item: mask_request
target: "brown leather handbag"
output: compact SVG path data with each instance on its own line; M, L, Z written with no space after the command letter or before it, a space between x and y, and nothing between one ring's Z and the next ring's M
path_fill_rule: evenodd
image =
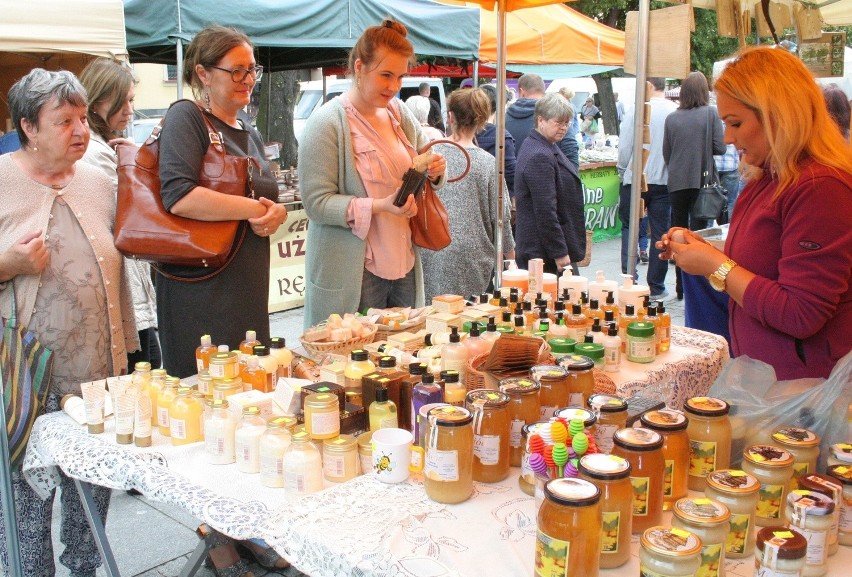
M448 213L440 198L432 188L430 181L426 179L423 191L416 197L418 209L417 214L409 220L413 243L417 246L435 251L446 248L451 242ZM454 145L464 154L467 164L461 175L453 178L448 178L447 182L455 182L465 177L470 168L470 156L464 148L455 142L442 139L430 142L421 152L425 152L434 145L440 143Z
M246 224L239 221L203 221L170 214L164 207L160 191L159 160L159 136L163 125L162 121L142 146L123 141L117 145L118 161L118 186L114 238L116 248L127 257L158 263L215 269L209 275L188 279L166 275L180 280L195 281L207 279L224 270L238 251L246 235ZM199 106L200 111L209 131L210 144L203 158L198 185L226 194L255 197L251 186L251 175L257 164L253 158L227 155L222 137Z

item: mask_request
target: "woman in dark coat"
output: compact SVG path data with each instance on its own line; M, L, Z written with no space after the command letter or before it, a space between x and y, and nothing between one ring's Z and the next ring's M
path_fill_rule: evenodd
M569 103L558 94L547 94L536 103L534 115L535 127L520 148L517 160L515 177L516 223L516 261L519 267L526 268L530 258L543 258L545 272L559 273L570 265L576 275L578 271L575 263L582 259L585 253L584 201L578 172L561 151L558 144L564 136L571 121L571 109Z

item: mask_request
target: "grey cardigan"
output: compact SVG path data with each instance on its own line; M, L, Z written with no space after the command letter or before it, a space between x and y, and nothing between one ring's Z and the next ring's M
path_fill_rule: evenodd
M355 166L351 133L344 108L338 97L329 102L313 113L308 120L300 147L298 169L302 200L309 218L306 261L305 327L313 326L333 313L356 312L360 301L361 283L365 262L366 242L353 234L347 223L347 209L353 197L367 197L366 191ZM399 106L401 126L409 140L418 151L430 141L406 106ZM423 280L419 249L415 247L416 306L424 306ZM446 180L443 176L436 188L440 188Z
M726 147L724 141L724 129L715 107L703 106L691 109L677 109L666 117L663 147L663 155L668 171L668 189L670 193L687 189L699 189L702 184L702 176L707 167L713 164L712 155L725 153ZM708 119L712 119L712 153L708 158L706 147Z

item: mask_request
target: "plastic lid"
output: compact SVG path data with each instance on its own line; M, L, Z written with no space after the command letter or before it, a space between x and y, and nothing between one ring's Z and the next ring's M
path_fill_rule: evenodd
M260 358L254 354L247 357L246 360L247 367L251 369L255 369L259 368L260 364Z
M798 478L797 481L799 488L810 491L812 491L826 495L833 499L835 495L840 495L843 489L842 484L838 480L831 476L817 473L806 473Z
M214 409L227 409L229 406L229 402L225 399L215 399L210 401L210 406Z
M259 407L255 406L247 406L243 408L242 413L245 416L260 416L260 411Z
M596 298L590 298L589 303L590 309L599 309L599 300Z
M471 337L480 337L480 333L479 324L475 322L471 324L469 335Z
M666 309L663 301L661 300L657 302L657 313L658 315L662 314L666 312Z
M558 504L565 506L580 507L593 505L599 502L601 495L601 491L593 483L581 479L567 478L558 478L547 481L544 488L545 497L550 500Z
M511 322L512 319L512 315L510 311L506 310L505 309L502 313L502 318L503 322Z
M434 383L434 376L431 372L426 372L422 375L421 382L425 384L429 384Z
M721 493L748 494L756 492L760 490L760 481L752 475L741 470L735 469L721 469L709 473L705 478L707 486Z
M647 312L646 316L650 316L654 317L657 316L657 306L655 305L648 305L647 310Z
M288 429L296 424L296 419L292 417L280 416L267 421L267 429Z
M602 330L601 320L598 318L594 318L592 328L592 332L601 332Z
M460 380L460 376L457 370L441 370L440 375L441 379L446 383L458 383Z
M618 336L618 328L617 323L613 322L608 324L609 327L607 332L607 336L609 336L613 337Z
M281 337L272 337L270 340L270 349L280 349L286 347L286 342L285 338Z
M631 464L627 460L615 455L599 453L595 453L585 455L579 459L578 469L581 474L599 480L615 480L629 477L631 472Z
M408 369L410 375L425 375L428 367L427 363L419 362L414 362L409 364Z
M773 527L764 527L758 531L755 543L756 547L760 554L755 556L757 561L761 561L765 556L771 558L794 560L805 558L807 550L807 541L803 535L791 528ZM767 549L773 549L773 553L767 554Z
M635 321L628 324L626 333L630 336L643 337L652 337L655 333L655 327L654 323L646 321Z
M317 393L309 395L304 399L304 407L311 406L309 407L323 408L329 405L334 404L336 407L339 403L339 399L338 395L331 393Z
M775 467L787 466L793 464L794 459L789 452L781 448L769 445L753 445L746 448L743 453L744 458L751 462L762 466Z
M798 489L790 492L787 497L787 504L793 508L792 522L797 523L797 516L800 522L803 522L806 516L810 515L825 516L833 513L835 506L833 499L827 495L814 491Z
M620 397L606 394L592 394L587 401L587 405L591 408L603 412L612 413L625 411L628 409L628 405L626 401Z
M584 356L589 358L594 363L595 359L604 359L604 345L592 342L585 342L575 344L575 353L579 356ZM571 369L569 370L580 370L582 369Z
M531 379L523 377L509 377L511 378L502 379L499 383L499 390L504 393L510 396L521 396L535 393L540 390L540 384L537 382Z
M839 443L837 444L832 444L829 448L829 455L844 464L852 465L852 444L846 443Z
M577 303L576 303L572 305L572 314L574 315L578 315L582 314L582 305Z
M166 376L164 387L172 387L176 388L181 385L181 381L179 377L171 376Z
M525 325L525 317L522 315L515 315L514 318L514 326L523 328Z
M379 358L378 366L381 368L396 368L396 358L392 356L383 356Z
M137 371L149 371L151 370L151 366L150 362L142 361L135 363L134 368Z
M366 350L360 349L356 349L351 351L350 356L351 360L356 361L364 361L368 360L368 354Z
M461 426L469 424L473 418L472 414L468 409L450 405L441 405L430 410L427 415L428 422L433 425L436 424L440 426L453 427Z
M458 332L458 327L452 326L451 328L451 332L449 338L449 342L452 343L456 343L460 342L460 336Z
M661 448L663 444L663 438L658 432L644 428L635 428L630 427L617 430L613 437L614 444L626 449L638 451L649 451Z
M360 439L358 441L354 436L347 434L342 434L337 437L324 440L323 447L325 451L334 452L343 452L355 449Z
M796 447L810 447L819 445L820 441L820 437L811 431L806 429L795 427L785 427L772 432L772 437L773 441L785 446Z
M257 340L256 335L256 331L254 330L247 330L246 333L246 341L253 341Z
M674 431L686 429L689 422L686 416L681 413L681 412L669 409L661 409L647 412L640 417L642 425L652 430L665 431Z
M474 410L482 408L487 409L492 409L504 407L510 402L510 398L506 393L489 389L478 389L469 392L466 396L466 403L467 407Z
M702 545L700 539L692 533L684 529L675 527L655 526L645 530L641 537L641 546L659 555L670 557L684 557L696 555L701 551Z
M594 343L594 338L592 334L590 333L586 333L583 343L590 344ZM575 345L575 349L576 351L576 347Z
M852 467L845 465L833 465L828 467L827 474L838 480L845 485L852 485Z
M609 290L610 291L604 291L607 295L606 300L606 304L614 304L614 296L613 291Z
M488 316L488 322L486 328L487 332L495 332L497 329L497 327L494 316L490 316L489 318Z
M269 350L266 346L262 345L255 345L253 348L253 354L259 357L269 356Z
M375 402L388 402L388 392L387 388L383 387L379 387L375 389Z
M606 309L604 313L604 322L606 323L610 323L614 322L614 310L610 309Z
M219 353L225 353L229 352L229 346L226 344L221 344L217 346L217 349Z
M568 371L563 367L556 365L535 365L530 368L530 374L533 379L539 382L543 379L546 380L563 379L568 375Z
M479 295L479 303L482 304L487 304L492 296L488 292L484 292Z
M553 353L560 354L568 354L573 353L576 344L576 340L566 337L555 337L548 340L548 344L549 344Z
M689 413L702 416L720 416L728 414L730 407L728 403L720 399L712 397L694 397L687 400L684 406L684 410Z
M678 500L674 505L673 510L673 514L682 520L693 523L700 524L716 524L724 522L728 520L731 513L727 506L717 501L704 497L686 497Z
M212 345L212 339L211 335L207 334L200 336L200 343L202 346L206 346L208 347Z
M594 360L591 358L582 354L573 354L560 357L559 360L559 366L571 371L582 371L591 370L594 366ZM577 351L576 347L586 343L577 343L575 346L575 351Z
M629 316L635 316L635 306L632 304L627 304L625 307L625 314Z

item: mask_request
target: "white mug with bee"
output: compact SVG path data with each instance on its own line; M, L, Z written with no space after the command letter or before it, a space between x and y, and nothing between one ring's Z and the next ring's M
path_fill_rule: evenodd
M408 430L396 428L387 428L374 431L371 438L373 474L381 481L387 483L399 483L405 481L408 477L410 472L417 472L422 471L423 463L423 449L418 446L413 446L413 434Z

